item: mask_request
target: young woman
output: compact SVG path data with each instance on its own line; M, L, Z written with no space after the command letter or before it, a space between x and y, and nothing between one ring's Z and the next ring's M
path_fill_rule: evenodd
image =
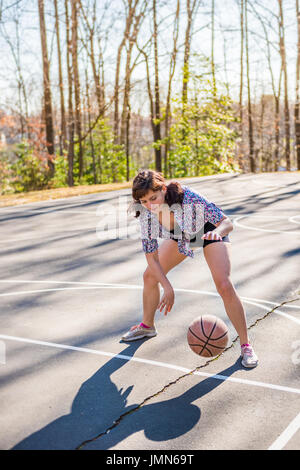
M167 186L162 173L150 170L140 170L133 182L132 193L136 215L140 219L142 243L148 265L144 273L143 308L143 318L141 323L132 327L127 333L122 336L122 340L131 341L143 338L156 336L157 332L154 323L156 309L163 310L165 315L172 310L174 302L174 290L166 275L173 268L187 257L194 257L194 248L203 247L205 259L209 267L218 292L222 298L227 314L238 334L240 339L242 363L245 367L255 367L258 363L258 359L249 341L245 314L243 306L230 278L231 265L230 260L230 241L228 235L233 229L233 225L229 218L213 203L208 201L201 195L190 188L177 182L172 182ZM159 283L163 286L164 292L160 301L160 292ZM157 238L164 238L159 248Z

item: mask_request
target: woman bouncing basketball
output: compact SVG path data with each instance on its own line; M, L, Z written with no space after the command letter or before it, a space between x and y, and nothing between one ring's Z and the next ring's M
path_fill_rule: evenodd
M174 290L166 276L168 272L187 257L194 257L194 249L203 247L205 259L209 267L218 292L222 298L227 314L239 336L241 348L242 364L246 367L255 367L258 363L258 359L249 341L245 314L243 306L230 278L230 242L228 236L229 232L233 230L233 226L229 218L213 203L208 201L197 192L188 187L177 182L166 184L162 173L150 170L140 170L133 182L132 193L136 215L140 219L143 250L144 250L148 265L144 273L143 308L143 318L140 324L132 327L127 333L122 336L122 340L131 341L143 338L156 336L157 332L154 323L154 319L156 310L164 311L165 316L172 309L174 302ZM160 301L160 294L159 283L163 286L164 292ZM157 237L164 239L163 243L158 247Z

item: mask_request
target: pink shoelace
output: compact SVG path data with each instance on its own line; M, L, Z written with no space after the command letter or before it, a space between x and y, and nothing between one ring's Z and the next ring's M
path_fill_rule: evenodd
M251 355L253 354L253 350L251 346L250 345L246 345L248 346L242 347L243 356L244 355L252 356Z
M132 327L131 327L130 331L132 331L139 327L145 328L147 329L151 327L148 327L142 323L141 323L137 325L135 325Z

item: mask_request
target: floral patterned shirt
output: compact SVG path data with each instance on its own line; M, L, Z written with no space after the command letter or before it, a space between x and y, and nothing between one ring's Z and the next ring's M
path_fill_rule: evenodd
M174 214L174 222L177 223L182 232L181 237L178 241L178 249L180 253L193 258L194 254L193 250L189 247L190 241L203 227L207 221L215 225L222 220L225 216L221 209L212 202L210 202L196 191L183 184L184 196L182 204L174 204L169 208ZM155 252L158 248L157 238L170 239L170 232L159 222L158 217L149 210L142 206L139 217L140 221L142 244L144 252L149 253Z

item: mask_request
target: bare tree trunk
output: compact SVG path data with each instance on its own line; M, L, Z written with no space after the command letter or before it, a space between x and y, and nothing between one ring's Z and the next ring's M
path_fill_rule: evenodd
M122 40L118 48L117 58L116 63L116 73L115 77L114 98L114 135L115 143L120 143L119 134L119 103L120 81L120 71L122 52L127 40L129 36L132 23L139 0L134 0L134 4L132 4L133 0L128 0L128 5L129 9L128 14L126 20L126 24L125 29Z
M274 93L275 107L275 142L274 163L274 171L278 171L279 164L280 160L280 99L281 93L282 71L282 66L281 68L280 75L279 79L278 94Z
M177 0L177 4L175 18L173 36L173 49L170 62L169 71L168 89L166 103L165 129L165 141L164 164L164 174L167 178L169 173L168 164L169 140L170 113L171 111L170 106L172 81L174 76L176 63L177 49L177 45L179 30L179 22L180 4L180 0Z
M189 72L190 50L191 46L192 32L193 19L195 8L198 0L193 0L192 7L190 4L190 0L186 0L187 12L187 24L185 34L184 58L183 71L182 96L182 114L184 117L186 106L188 102L188 92ZM186 138L186 132L183 127L181 138L184 142ZM184 165L184 171L186 175L188 171L185 163Z
M130 175L130 164L129 160L130 140L129 136L130 132L130 121L131 115L130 98L131 78L131 74L135 64L131 68L131 60L133 47L136 43L139 30L141 22L144 16L146 6L148 5L146 0L143 5L142 9L138 15L134 15L134 23L133 30L128 39L129 43L127 47L126 61L125 78L125 83L123 101L123 107L121 121L121 128L120 143L124 145L126 156L126 180L129 181Z
M116 65L115 85L114 92L114 135L115 143L119 143L119 94L120 68L122 51L125 43L125 39L124 37L118 49Z
M195 159L196 163L195 168L195 176L199 176L200 171L199 158L199 122L200 118L199 113L195 113L195 120L194 118L195 126ZM196 108L198 108L198 97L196 92L195 94L194 101Z
M86 100L87 104L88 124L89 129L91 126L91 107L89 91L89 79L87 69L85 70L86 78ZM97 173L95 156L95 152L93 139L92 132L91 132L89 138L90 136L90 144L92 160L93 164L93 168L94 184L97 184Z
M294 111L295 127L296 151L297 169L300 170L300 100L299 96L300 78L300 17L299 4L299 0L296 0L296 4L297 26L298 31L297 50L296 76L296 99Z
M187 12L187 24L185 34L184 58L183 69L183 76L182 93L182 97L183 111L187 101L187 95L189 76L189 61L190 53L191 39L192 23L192 19L193 11L195 6L196 0L194 0L192 9L190 5L190 0L186 0Z
M16 77L18 93L18 116L20 120L20 131L22 140L26 131L28 139L32 138L31 137L31 131L29 118L28 105L28 101L25 83L22 71L21 60L21 54L20 47L21 37L19 29L19 14L18 9L12 19L12 21L15 25L15 33L12 41L10 34L6 34L4 27L0 29L1 32L10 49L11 55L15 63L16 69Z
M131 62L133 46L136 45L138 33L148 4L148 0L145 0L141 5L141 11L136 15L136 7L133 14L126 41L128 38L125 72L125 83L123 97L123 106L121 120L120 138L118 138L119 143L124 146L126 158L126 180L129 181L130 175L130 134L131 112L130 100L131 82L131 75L135 65L136 67L137 57L132 66ZM136 6L139 4L136 1ZM131 25L133 25L131 30Z
M81 0L79 0L79 5L85 21L88 31L88 36L90 47L86 46L88 56L90 58L95 86L96 95L98 107L98 113L99 115L104 113L104 104L102 100L102 93L100 79L100 75L97 69L95 54L94 45L95 36L96 16L96 10L97 0L94 0L93 7L92 20L92 24L91 24L82 4Z
M103 110L102 115L104 118L105 110L105 83L104 64L103 55L101 47L101 45L99 45L100 51L100 58L99 56L100 61L99 65L100 89L100 102Z
M49 64L47 48L47 40L45 23L44 6L44 0L38 0L39 15L40 25L40 31L42 52L43 60L43 75L44 97L44 114L46 130L46 143L47 149L49 156L48 160L49 172L49 176L53 178L54 172L54 165L53 161L54 153L54 133L52 111L52 102L50 82L49 68Z
M73 82L71 66L72 47L71 45L70 22L69 14L68 9L68 1L70 0L65 0L65 7L66 29L66 37L67 49L66 54L67 60L68 82L68 133L67 131L68 139L68 184L70 187L74 185L73 166L74 168L74 140L75 128L73 106L73 102L72 98L73 92Z
M252 9L260 23L264 31L266 41L268 65L271 79L271 82L274 99L274 124L275 142L275 146L273 160L273 167L274 171L278 171L280 157L279 153L280 145L280 99L281 93L282 71L282 64L281 67L278 84L278 89L276 92L275 80L273 71L272 66L272 62L270 46L270 42L267 31L265 23L260 14L256 10L252 2L250 5Z
M154 143L161 141L160 104L159 76L158 57L158 47L157 40L158 38L156 10L156 0L153 0L153 25L154 31L153 35L154 39L154 53L155 75L155 90L154 94L155 98L154 115L154 119L155 119L153 128L154 130ZM155 167L157 171L161 172L162 168L161 155L161 145L157 145L155 148Z
M213 95L215 98L216 94L216 83L215 70L214 53L215 25L215 0L212 0L211 20L211 69L212 75L213 91Z
M71 0L72 16L72 64L74 84L75 106L75 131L77 135L79 143L79 179L81 179L83 174L83 154L81 134L82 127L81 120L80 92L80 86L78 64L78 0Z
M150 119L153 134L154 136L154 105L153 96L152 92L150 79L149 62L148 57L145 51L137 46L140 52L144 57L145 59L146 69L147 85L147 89L149 98L150 108L150 115L151 121Z
M59 74L59 86L60 96L61 118L61 127L59 139L60 139L60 154L62 155L64 149L65 151L67 147L66 136L66 118L64 98L63 78L62 69L61 49L60 42L60 35L59 20L58 7L57 0L54 0L55 14L55 24L57 43L58 62Z
M288 82L287 73L286 58L285 41L284 22L282 4L282 0L278 0L279 8L279 21L280 37L279 42L282 65L284 78L284 105L285 127L285 151L286 167L287 171L290 171L290 122L289 111L288 88Z
M130 92L131 72L130 63L131 59L131 55L133 43L130 39L130 43L127 52L126 68L125 77L125 84L123 100L123 107L121 121L121 128L120 141L121 145L124 145L126 156L126 180L129 181L129 140L130 118ZM114 180L115 182L115 175L113 175Z
M264 169L267 171L265 164L268 161L265 159L264 150L264 122L266 103L265 96L262 92L261 101L260 117L259 124L259 139L260 145L259 143L258 159L257 161L259 169L260 172L264 171Z
M96 94L98 106L98 114L103 113L104 110L101 95L101 89L100 78L99 74L97 70L95 57L94 46L94 34L96 15L96 0L94 1L93 14L93 25L91 29L90 27L90 55L93 73L96 91Z
M187 12L187 24L185 34L184 56L183 71L182 99L183 107L187 102L187 95L189 76L189 67L190 51L192 35L192 27L194 14L196 10L199 0L192 0L192 7L190 4L190 0L186 0Z
M249 65L249 58L248 35L248 25L247 4L247 0L245 0L245 23L246 55L246 60L247 80L247 84L248 106L248 123L249 145L249 149L250 171L255 172L256 170L254 150L253 131L252 109L251 102L250 80Z
M127 106L126 125L126 138L125 143L126 165L126 181L129 181L130 177L130 127L131 113L131 109L129 101L128 102Z
M241 37L240 60L240 81L239 102L240 124L240 132L241 140L240 144L238 162L239 160L239 167L244 171L244 148L243 115L243 75L244 77L243 70L244 48L244 0L241 0L240 5L240 19Z

